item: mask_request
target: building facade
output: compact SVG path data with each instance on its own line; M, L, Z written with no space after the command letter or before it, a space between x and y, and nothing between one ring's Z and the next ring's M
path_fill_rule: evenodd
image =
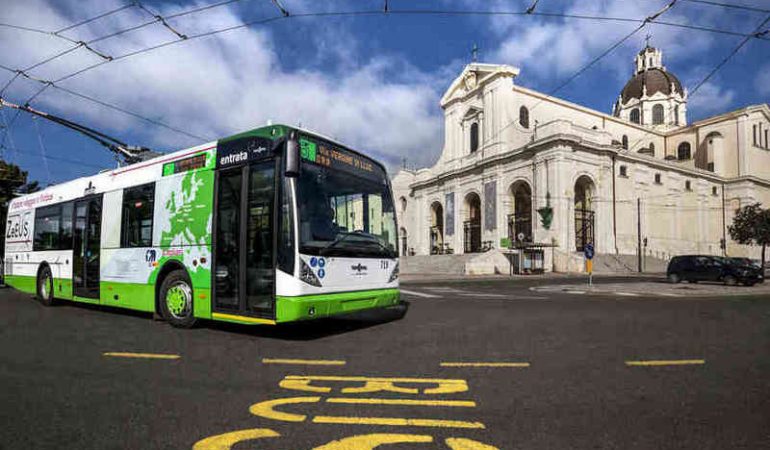
M582 251L590 243L598 254L635 255L639 252L664 259L676 254L695 253L758 257L759 249L735 244L726 231L737 208L757 201L770 206L770 108L765 103L687 124L687 94L676 77L665 69L661 50L647 47L636 56L634 73L615 103L612 116L516 85L519 69L510 66L474 63L465 67L440 100L445 116L444 148L435 166L416 170L401 170L393 179L403 254L474 253L493 248L553 247L545 255L545 270L576 271L583 268Z

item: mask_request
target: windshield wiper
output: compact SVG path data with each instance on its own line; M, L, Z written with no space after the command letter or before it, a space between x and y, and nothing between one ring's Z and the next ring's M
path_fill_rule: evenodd
M342 242L351 236L362 236L370 239L365 242L372 242L376 244L385 251L387 256L391 258L395 257L395 253L389 248L383 244L377 239L375 235L361 231L355 231L351 232L347 232L343 235L319 250L319 255L323 256L326 251L331 249L337 246Z
M319 255L324 256L323 253L324 252L335 247L340 243L349 237L355 234L354 232L346 232L346 233L339 237L322 248L318 251Z

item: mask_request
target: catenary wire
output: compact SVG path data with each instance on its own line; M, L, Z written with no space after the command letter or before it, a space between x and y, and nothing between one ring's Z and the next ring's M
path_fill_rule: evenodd
M311 17L348 16L381 14L385 11L362 11L311 13L292 15L283 14L278 17L257 20L238 25L194 35L190 38L200 38L255 25L265 24L287 18ZM426 10L388 10L388 14L467 14L502 15L524 15L528 12L476 11ZM547 17L558 17L597 20L608 20L641 22L641 26L631 34L624 38L623 42L651 21L645 20L621 18L540 12L535 12L531 15ZM177 43L187 39L176 40L128 53L117 57L112 60L123 59ZM230 0L167 16L167 18L179 17L196 12L235 2L240 0ZM56 80L55 82L60 82L107 63L109 60L85 68ZM656 24L664 24L672 26L680 26L707 31L715 31L702 27L697 27L680 24L659 22L655 21ZM12 27L50 34L50 32L24 27L12 26ZM750 35L745 35L745 40L755 37L762 38L759 34L755 33ZM127 111L102 102L101 104L126 113ZM87 42L91 43L117 35L113 34ZM73 90L66 90L70 93L91 100L95 100L91 97L75 94ZM718 30L716 31L736 35L741 33L728 32ZM137 29L137 26L120 32L121 33ZM145 26L157 22L156 20L139 26ZM63 87L53 85L55 88L65 90ZM128 113L137 117L142 117L133 113ZM570 78L565 85L575 78ZM607 53L611 52L615 48L611 48ZM177 129L173 131L182 131Z
M691 97L697 93L699 89L731 59L737 54L737 52L752 38L749 36L741 40L739 44L702 79L697 84L690 92L689 96ZM761 32L762 28L770 21L770 15L768 15L755 30L753 34L757 34Z
M42 134L40 130L38 122L38 118L34 117L33 116L32 120L34 127L36 131L40 148L40 153L43 160L44 166L46 172L48 185L51 183L51 175L45 148L42 137Z
M134 2L132 2L125 5L106 12L101 14L81 21L62 28L53 32L54 36L64 32L100 19L106 17L134 6Z

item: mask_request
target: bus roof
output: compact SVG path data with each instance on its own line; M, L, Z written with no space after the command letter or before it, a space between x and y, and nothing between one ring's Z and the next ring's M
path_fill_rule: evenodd
M113 169L107 169L95 174L81 177L65 182L47 187L43 190L21 196L12 200L9 206L9 212L16 210L29 208L71 200L83 196L86 189L94 188L94 194L151 182L158 178L156 170L160 172L159 165L199 153L213 150L221 143L251 136L257 136L273 139L280 138L287 135L293 130L336 144L373 162L382 168L386 174L386 168L382 163L336 140L322 134L307 129L280 124L274 124L257 128L199 145L164 154L149 160Z

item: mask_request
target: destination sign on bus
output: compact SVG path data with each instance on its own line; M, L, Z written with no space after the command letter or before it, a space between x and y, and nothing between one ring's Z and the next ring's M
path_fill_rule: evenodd
M384 175L381 168L370 160L358 154L331 144L306 137L300 137L300 148L301 158L307 161L332 169L339 170L367 178L378 180L382 179Z
M163 165L163 176L171 175L205 167L206 163L206 153L202 153L190 157L167 163Z

